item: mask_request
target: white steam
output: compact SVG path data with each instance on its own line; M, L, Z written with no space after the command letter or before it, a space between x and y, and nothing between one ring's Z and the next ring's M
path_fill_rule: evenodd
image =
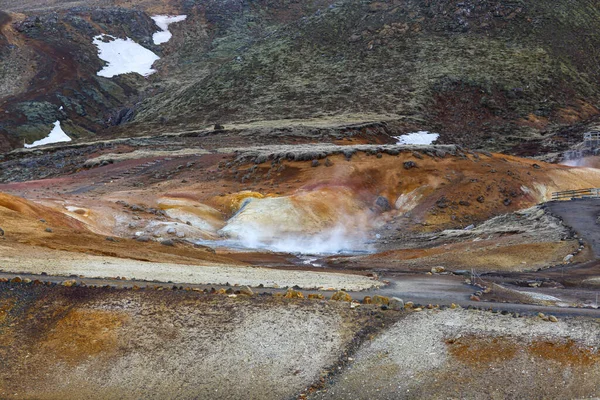
M315 255L366 252L371 250L366 241L366 236L363 232L351 231L344 225L338 225L313 234L305 234L267 230L259 224L246 224L237 228L235 232L229 231L228 234L235 237L236 242L242 247L254 249L263 249L272 251Z
M367 241L367 233L374 219L363 210L353 209L350 213L342 207L331 206L328 213L320 213L313 207L314 203L305 204L301 206L287 196L279 198L247 199L237 214L233 216L219 232L221 236L229 239L244 248L272 250L270 251L318 255L361 252L370 251Z

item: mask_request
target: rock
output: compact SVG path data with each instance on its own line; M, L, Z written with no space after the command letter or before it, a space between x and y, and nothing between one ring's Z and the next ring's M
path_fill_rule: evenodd
M503 204L506 206L509 206L512 202L512 200L507 198L503 200Z
M45 232L51 233L54 231L52 229L48 227L49 228L45 228Z
M177 232L176 236L179 238L183 238L185 237L185 233L183 232Z
M167 229L167 233L170 234L176 234L176 230L172 227L171 227Z
M320 164L318 160L312 160L311 165L311 167L318 167Z
M477 202L482 203L486 202L485 201L485 200L484 196L480 196L476 198Z
M299 299L303 299L304 297L303 293L299 291L292 289L288 289L288 290L285 295L284 298L294 299L298 298Z
M414 307L414 303L411 301L407 301L409 302L406 302L404 307L407 309L413 308Z
M141 242L148 242L150 241L150 237L146 236L140 236L136 238L136 241Z
M0 236L4 236L5 235L5 231L1 228L0 229Z
M541 169L541 166L537 164L534 163L532 166L534 169Z
M17 276L12 279L11 280L12 283L22 283L23 280L22 279L20 276Z
M61 283L61 285L67 287L71 287L76 286L77 283L76 280L66 280Z
M225 128L224 126L218 123L217 123L214 125L214 129L215 131L224 130Z
M446 271L445 267L441 266L434 266L436 267L432 267L431 270L432 273L441 273L446 272Z
M335 293L331 298L332 301L343 301L350 302L352 301L352 297L347 293L344 291L339 291Z
M167 246L174 246L175 244L173 240L171 239L165 239L160 241L161 244Z
M389 298L384 296L376 295L375 294L372 298L372 304L379 305L389 305Z
M470 296L470 300L473 301L480 301L480 297L477 296L473 294Z
M106 237L105 240L107 241L114 242L118 242L118 240L117 240L113 237Z
M572 260L574 256L572 255L574 254L569 254L563 259L563 263L566 264L570 263Z
M416 167L418 165L413 161L407 161L403 163L403 165L404 169L408 170Z
M450 204L450 203L447 198L444 197L446 196L443 196L436 201L436 206L441 209L447 208Z
M558 322L558 320L556 316L550 315L549 317L548 315L548 319L550 322L554 322L554 323Z
M308 299L322 300L325 299L324 295L322 294L317 294L313 293L308 295Z
M383 211L388 211L392 208L387 198L382 196L378 196L375 202L375 205Z
M365 304L372 304L372 300L370 296L365 296L363 299L362 303Z
M239 291L240 292L239 294L247 296L253 296L254 294L254 292L247 286L242 286Z
M393 310L403 310L405 305L403 300L397 297L392 297L389 301L389 308Z

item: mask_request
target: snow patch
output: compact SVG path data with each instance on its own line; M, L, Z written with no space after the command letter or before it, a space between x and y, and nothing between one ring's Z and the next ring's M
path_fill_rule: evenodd
M435 133L431 133L427 131L419 131L393 137L398 140L397 144L410 145L430 145L434 142L439 138L439 134Z
M51 131L48 136L42 139L35 141L31 144L24 144L24 148L31 148L43 145L54 143L63 142L67 142L73 140L62 130L61 125L59 120L54 123L54 127Z
M172 33L168 29L168 25L178 22L184 21L187 17L187 15L179 15L175 16L163 15L156 15L151 17L155 22L157 26L162 30L153 34L153 41L155 45L159 45L167 42L171 39Z
M109 64L98 72L97 75L109 78L122 74L134 72L143 76L147 76L157 71L152 68L153 63L160 58L156 54L140 45L129 38L123 39L119 39L109 35L103 34L93 37L93 44L98 47L98 57ZM107 37L110 41L105 41Z

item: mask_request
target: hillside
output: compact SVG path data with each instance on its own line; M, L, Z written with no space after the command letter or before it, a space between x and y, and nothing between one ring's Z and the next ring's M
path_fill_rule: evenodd
M201 128L214 123L262 122L269 126L286 126L291 118L311 123L343 118L355 121L386 121L395 133L424 129L441 133L440 143L456 143L474 148L520 153L526 147L528 155L565 149L573 139L560 136L565 128L593 122L600 99L599 80L600 9L593 1L581 0L557 4L544 1L354 1L194 1L135 1L45 2L18 2L2 0L0 78L0 150L8 150L44 136L57 119L71 138L123 136ZM100 32L130 38L162 57L155 65L159 72L144 78L134 73L106 79L95 74L103 67L91 39ZM174 38L162 46L153 45L151 37L158 29L149 16L158 13L186 14L189 18L170 27Z

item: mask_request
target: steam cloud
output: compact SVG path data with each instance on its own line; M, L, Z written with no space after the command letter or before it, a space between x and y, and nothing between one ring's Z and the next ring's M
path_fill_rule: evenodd
M242 247L257 249L265 249L280 252L307 254L333 254L362 252L371 250L370 245L366 244L367 238L366 232L357 231L341 224L323 230L314 234L308 234L273 231L257 224L246 224L233 231L228 232L230 236L234 236Z

